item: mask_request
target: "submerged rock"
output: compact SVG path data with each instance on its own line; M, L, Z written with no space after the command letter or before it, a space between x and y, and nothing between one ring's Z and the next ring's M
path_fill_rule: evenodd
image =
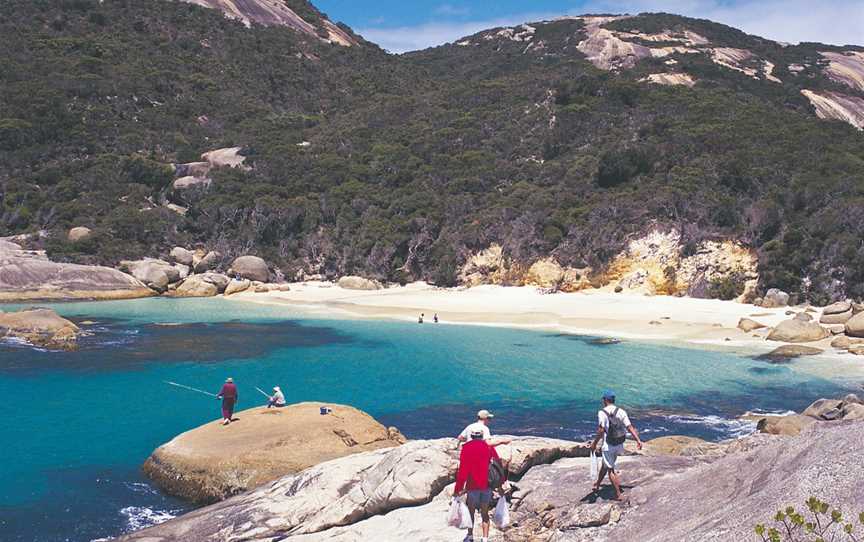
M758 359L766 360L773 363L782 363L798 357L816 355L823 353L822 349L801 345L783 345L766 354L762 355Z
M53 349L74 350L77 346L77 335L80 329L75 324L59 315L56 311L49 309L32 309L14 312L0 312L0 333L6 336L21 339L35 346Z
M143 466L144 473L166 492L199 503L212 503L328 460L365 451L397 446L405 440L398 432L390 431L367 414L347 406L331 405L332 414L320 415L321 403L301 403L278 409L256 408L236 413L237 421L228 426L222 426L220 421L215 421L182 434L155 450Z

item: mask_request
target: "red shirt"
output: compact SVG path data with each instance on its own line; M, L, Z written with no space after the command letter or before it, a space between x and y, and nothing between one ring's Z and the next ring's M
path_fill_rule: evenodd
M218 395L225 399L236 400L238 396L237 389L234 383L225 383L222 388Z
M488 473L489 465L493 458L497 459L498 455L495 449L482 439L476 439L468 442L463 446L460 455L460 462L457 474L455 490L458 494L464 487L468 490L483 490L488 489Z

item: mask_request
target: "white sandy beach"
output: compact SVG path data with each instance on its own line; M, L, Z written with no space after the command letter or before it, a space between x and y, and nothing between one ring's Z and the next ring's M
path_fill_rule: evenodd
M432 325L432 315L438 313L441 323L500 326L552 330L567 333L676 344L689 347L728 351L748 355L765 353L783 344L765 340L768 328L748 333L737 328L738 321L745 316L771 327L788 318L787 311L804 309L790 307L770 309L728 301L666 296L649 296L592 290L575 293L542 294L534 287L479 286L471 288L441 289L422 282L370 291L348 290L327 282L292 283L288 292L242 293L228 296L228 300L287 306L329 316L417 321L419 315L424 312L427 324ZM840 353L829 346L830 338L814 345L825 350L825 354L798 359L795 368L830 378L857 379L864 378L864 360L856 356Z

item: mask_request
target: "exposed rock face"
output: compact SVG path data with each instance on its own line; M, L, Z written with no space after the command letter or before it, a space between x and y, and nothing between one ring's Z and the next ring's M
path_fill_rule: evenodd
M501 245L494 244L487 248L471 256L465 263L460 271L459 278L459 282L467 286L475 286L483 284L501 284L505 283L508 272L508 262L505 261Z
M864 51L859 51L848 50L839 52L834 51L830 52L820 52L822 56L829 60L829 65L824 69L824 73L833 80L846 85L853 89L860 91L864 91Z
M320 464L294 475L286 476L272 483L162 524L127 536L120 539L153 542L173 542L216 539L247 540L266 540L278 536L306 540L326 540L332 535L339 540L362 540L346 536L345 532L369 532L363 520L382 513L397 519L399 525L405 525L404 514L422 504L429 502L453 481L458 464L457 442L453 438L428 441L413 441L397 447L354 454ZM558 459L567 453L581 453L584 449L576 443L547 439L515 438L510 450L498 450L505 462L512 456L512 470L524 472L541 463ZM380 517L371 519L378 527L374 540L401 540L403 533L393 531L392 525L382 524ZM442 516L436 515L436 529L444 528ZM389 514L396 509L396 517Z
M78 227L74 227L70 229L67 235L68 241L75 243L84 240L92 236L92 230L86 227L80 226Z
M242 147L233 147L231 148L218 149L203 153L201 158L211 164L212 167L228 167L248 170L248 166L244 166L245 156L241 155Z
M337 283L340 288L352 290L376 290L381 289L381 284L376 281L357 276L347 276L345 277L341 277Z
M60 316L56 311L49 309L33 309L15 312L0 312L0 332L3 336L21 339L35 346L53 349L71 350L76 348L77 335L79 328L72 322Z
M845 323L847 336L855 337L864 337L864 313L857 313Z
M688 456L705 455L704 452L707 447L718 446L698 438L692 437L673 435L653 439L646 442L643 451L646 455L657 456L655 455L674 456Z
M526 284L530 284L538 286L542 288L558 288L563 280L564 276L564 268L552 257L540 260L531 265L525 278Z
M262 258L255 256L241 256L234 260L229 271L229 275L239 275L241 278L255 281L268 282L270 274L267 264Z
M679 85L684 86L691 87L696 84L696 80L691 76L685 73L668 72L666 73L652 73L640 81L669 86L675 86Z
M194 253L182 247L174 247L170 253L170 257L177 263L191 267L193 266L193 259Z
M815 342L827 337L831 334L825 328L814 322L807 322L793 319L782 322L769 333L767 339L773 341L796 343L807 342Z
M184 190L192 188L204 188L209 187L213 180L205 177L185 176L175 180L172 185L175 190Z
M319 29L301 17L280 0L183 0L194 4L223 11L227 17L239 20L249 27L253 23L268 26L287 26L305 35L331 43L346 46L358 45L358 41L352 36L325 18L322 18L321 29L326 34L326 38L319 34Z
M151 296L154 292L132 276L107 267L57 263L49 261L42 253L26 251L16 244L3 241L0 245L0 301L25 300L112 299L126 299Z
M864 98L844 94L832 91L815 91L804 89L800 92L809 99L815 110L816 115L820 118L844 121L854 126L860 130L864 129Z
M392 432L368 415L350 407L331 404L332 414L320 415L321 403L301 403L278 409L256 408L237 413L238 422L226 427L215 421L182 434L153 452L144 465L144 473L168 493L201 503L215 502L325 461L365 451L396 446L405 441L397 432Z

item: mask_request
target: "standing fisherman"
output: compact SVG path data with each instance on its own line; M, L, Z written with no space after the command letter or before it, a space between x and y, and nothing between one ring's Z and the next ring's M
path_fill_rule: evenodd
M233 379L229 377L226 380L219 393L216 397L222 400L222 411L223 421L222 425L227 425L231 423L235 405L239 399L239 395L236 386L233 382Z

